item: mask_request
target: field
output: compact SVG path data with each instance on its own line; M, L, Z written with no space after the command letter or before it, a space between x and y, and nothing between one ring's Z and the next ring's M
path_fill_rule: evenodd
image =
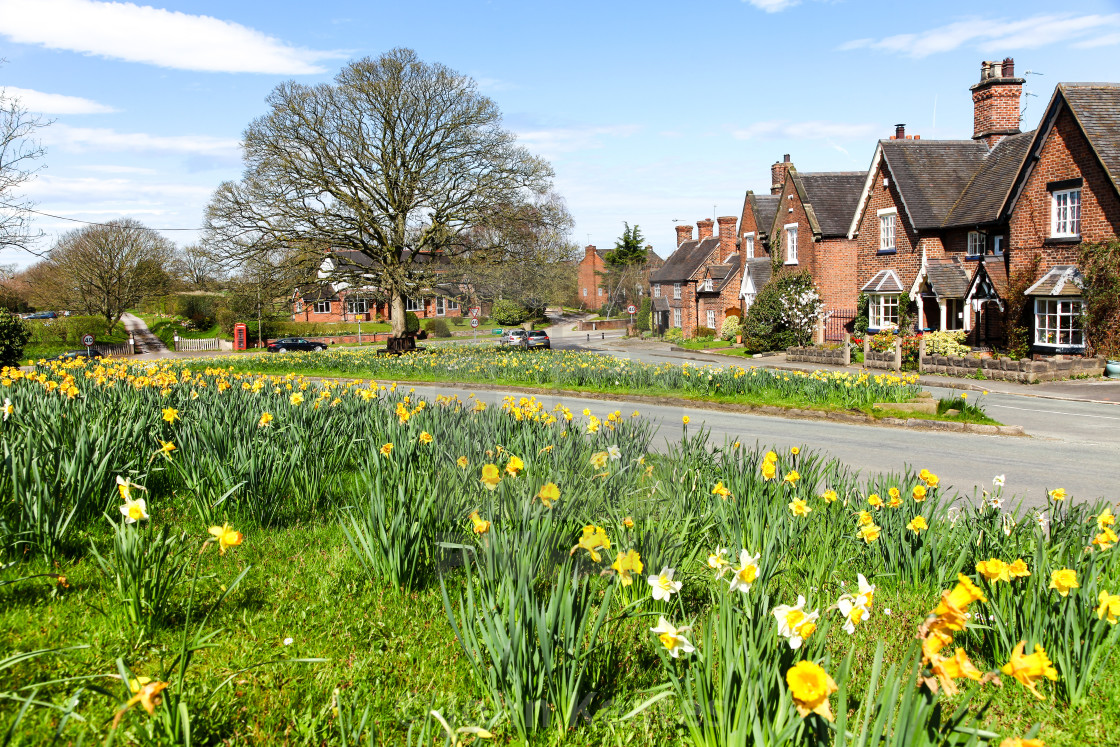
M1019 511L999 483L976 505L942 493L936 476L922 470L863 476L809 447L777 453L740 442L715 443L693 422L665 453L650 452L651 426L639 413L545 410L533 398L509 399L500 407L454 398L423 401L400 385L309 380L295 370L279 375L109 362L4 371L0 532L0 727L17 744L106 741L121 744L492 744L984 744L1037 735L1048 744L1114 744L1120 694L1115 654L1120 583L1112 510L1053 486L1045 513ZM301 356L274 359L298 369Z

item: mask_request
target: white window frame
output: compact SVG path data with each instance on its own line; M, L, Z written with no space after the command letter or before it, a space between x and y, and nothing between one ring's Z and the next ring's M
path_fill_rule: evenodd
M751 259L755 257L755 234L752 232L748 232L743 234L743 248L744 258Z
M1034 318L1035 322L1034 345L1049 347L1084 347L1083 315L1084 309L1082 298L1055 298L1035 297L1034 302Z
M588 295L588 289L585 287L582 288L583 293L583 297L585 297L585 299Z
M368 313L369 309L369 303L367 299L347 299L347 309L349 314L361 314Z
M406 312L423 312L426 306L423 299L415 299L410 297L406 299Z
M1081 199L1082 187L1072 188L1073 189L1056 190L1051 193L1051 237L1062 238L1079 237L1081 224Z
M435 310L436 316L444 316L446 312L446 302L444 298L437 296L435 300Z
M452 299L448 298L446 301L446 306L447 310L459 310L459 304L457 300Z
M320 314L331 314L331 301L315 301L315 313Z
M706 326L711 329L716 330L716 312L713 310L707 310L706 315Z
M967 243L966 256L970 258L976 258L984 256L986 252L986 234L979 231L969 231L967 239Z
M1002 256L1004 250L1003 246L1004 242L1004 235L996 235L992 237L992 255L997 256Z
M798 264L798 223L784 224L785 252L786 256L785 260L785 264L790 265Z
M897 208L885 208L877 211L879 222L879 253L890 253L897 252Z
M661 296L661 288L659 284L655 284L653 287L653 297L658 298Z
M963 298L946 298L944 301L946 311L945 314L945 323L944 330L949 331L957 331L966 329L965 322L965 313L968 308Z
M673 292L673 299L677 300L681 299L681 283L677 282L678 283L674 283Z
M604 296L603 295L603 288L598 286L597 291L597 295L600 297Z
M707 292L713 291L713 280L710 278L705 278L701 283L698 290L702 291Z
M896 294L869 294L869 317L868 326L869 330L894 329L898 329L900 296Z
M680 328L682 327L682 313L680 308L674 308L673 311L673 327Z

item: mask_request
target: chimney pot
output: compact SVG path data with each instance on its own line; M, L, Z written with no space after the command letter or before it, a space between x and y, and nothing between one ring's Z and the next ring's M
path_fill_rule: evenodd
M896 124L895 135L895 139L904 139L905 135L905 123Z
M1002 73L1004 77L1014 77L1014 59L1010 57L1006 57L1003 61L1002 68Z
M787 164L791 162L791 159L790 154L784 154L783 158L783 162Z
M1014 77L1014 60L1008 57L1001 61L983 61L980 82L971 87L974 106L974 140L983 140L989 148L995 147L1002 138L1020 132L1020 101L1022 93L1023 79Z
M785 154L782 162L776 162L771 166L772 178L771 194L774 195L780 194L784 184L790 163L790 154Z
M676 231L677 243L678 248L684 242L692 240L693 236L693 228L691 225L683 224L678 224L675 228Z
M713 232L714 221L710 219L704 219L697 221L698 235L698 240L703 241L703 240L712 236Z

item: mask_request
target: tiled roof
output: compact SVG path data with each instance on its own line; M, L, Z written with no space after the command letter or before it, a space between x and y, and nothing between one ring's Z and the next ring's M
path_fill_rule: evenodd
M761 291L762 287L768 283L771 277L773 267L770 258L755 258L745 259L743 263L744 268L744 272L749 274L754 285L756 292Z
M876 273L860 290L866 293L879 293L886 294L901 293L903 289L900 279L897 273L894 269L884 269Z
M755 195L751 194L750 197L755 215L756 222L759 234L768 234L777 212L780 200L780 196L774 195Z
M1032 296L1081 296L1084 282L1083 277L1076 266L1070 265L1060 265L1052 268L1037 282L1025 291L1025 295Z
M819 228L823 237L846 236L859 202L862 190L867 176L866 172L810 172L796 174L802 183L806 197L816 216Z
M670 310L669 300L664 296L654 297L652 307L654 311L666 312Z
M883 140L880 145L895 185L901 195L904 206L916 229L940 228L966 187L985 161L989 149L984 142L969 140L942 141L924 140Z
M1058 87L1115 185L1120 190L1120 83L1061 83Z
M1006 268L1002 260L998 258L992 261L985 260L978 263L965 295L965 299L970 301L974 298L992 300L1002 300L1007 296L1008 278Z
M729 264L718 264L716 265L709 265L707 268L709 277L721 280L727 277L728 273L733 269Z
M930 260L926 266L926 278L930 287L938 298L963 298L968 290L970 277L958 259L954 258L946 260Z
M670 256L663 266L651 275L651 282L682 282L689 279L700 268L710 255L718 246L718 238L713 236L700 240L693 240L682 242L675 252Z
M333 285L327 283L296 287L296 292L305 303L313 303L317 301L338 301L339 297Z
M963 191L944 221L943 226L969 226L998 221L1000 211L1025 160L1034 135L1033 131L1003 138L990 153Z

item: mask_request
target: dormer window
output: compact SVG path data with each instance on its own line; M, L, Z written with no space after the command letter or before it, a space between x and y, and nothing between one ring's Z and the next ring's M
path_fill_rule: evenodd
M699 290L709 292L713 290L713 282L711 278L706 278L701 282Z
M986 245L986 235L978 231L972 231L968 233L967 254L968 258L977 258L985 255Z

